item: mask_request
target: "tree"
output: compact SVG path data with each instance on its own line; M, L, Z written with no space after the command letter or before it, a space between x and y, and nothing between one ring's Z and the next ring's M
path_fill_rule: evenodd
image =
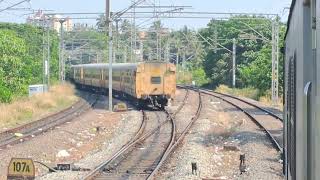
M259 89L263 93L270 89L271 85L271 48L270 41L267 41L261 37L271 40L271 20L263 17L251 18L249 20L247 16L238 16L227 20L212 20L205 29L200 30L201 35L206 39L209 39L210 43L206 42L203 43L206 53L204 64L204 69L211 82L211 86L217 86L221 84L231 85L232 81L232 54L220 46L220 45L232 51L233 42L233 38L236 38L237 54L237 66L239 67L237 73L237 86L241 88L250 86ZM281 67L279 72L280 76L279 83L281 92L282 88L283 74ZM285 29L284 25L280 23L281 30L280 39L284 36ZM279 57L280 68L283 63L282 58ZM260 35L259 35L251 29L253 28L259 31ZM249 39L245 39L240 37L249 37ZM201 37L200 40L204 41ZM279 43L282 44L283 40ZM280 57L284 56L280 54ZM220 44L219 46L216 42Z
M43 75L43 29L26 24L22 24L0 23L0 79L1 77L0 86L0 102L10 102L14 96L19 96L26 95L29 84L37 84L42 83ZM51 80L56 80L58 76L58 37L55 31L50 31L51 63L50 65L51 69Z
M1 80L0 87L0 100L3 102L10 102L14 93L20 93L26 90L25 81L31 80L27 78L30 77L29 72L25 72L23 68L25 64L23 58L26 54L26 45L25 41L17 36L17 34L9 30L0 30L0 76Z

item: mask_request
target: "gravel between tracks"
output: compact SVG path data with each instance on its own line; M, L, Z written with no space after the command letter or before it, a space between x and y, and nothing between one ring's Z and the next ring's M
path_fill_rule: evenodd
M183 142L180 146L173 154L161 169L156 179L283 179L281 172L282 165L278 162L278 152L274 149L264 133L241 112L235 108L211 96L203 95L203 109L200 117L191 130L191 133L187 135ZM240 154L246 154L246 163L249 171L240 176L239 167L239 158ZM196 162L199 170L197 175L192 175L191 170L191 162ZM191 118L187 113L184 117L185 121ZM188 101L188 103L198 104L196 102ZM178 118L183 118L181 114ZM235 149L226 149L230 147ZM194 109L189 109L190 112ZM186 109L183 111L189 111Z
M134 134L138 129L140 125L142 120L142 114L138 111L131 111L124 114L124 115L120 121L117 125L113 127L113 132L111 136L104 141L102 147L93 151L88 154L82 159L75 163L74 162L75 166L83 168L94 169L98 165L104 162L126 143L127 143ZM88 173L86 172L63 172L59 173L55 173L49 174L38 179L46 180L46 179L50 180L71 179L80 179Z
M128 129L133 132L137 129L140 124L141 113L137 111L132 111L121 113L111 113L106 110L108 104L107 97L103 96L97 103L94 108L83 114L72 121L56 127L49 131L34 137L26 141L0 150L0 157L1 161L0 166L0 180L6 179L7 167L9 162L12 157L31 158L34 160L40 161L52 167L59 163L74 163L82 168L91 168L97 165L101 161L108 157L108 153L111 154L129 139L132 135L128 133ZM49 171L38 164L36 164L36 173L37 179L78 179L85 172L70 172L46 174ZM97 126L99 130L97 132Z

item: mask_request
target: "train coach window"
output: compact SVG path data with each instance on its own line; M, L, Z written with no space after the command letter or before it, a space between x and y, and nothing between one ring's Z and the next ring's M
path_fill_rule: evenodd
M161 77L151 77L151 83L154 84L161 84Z

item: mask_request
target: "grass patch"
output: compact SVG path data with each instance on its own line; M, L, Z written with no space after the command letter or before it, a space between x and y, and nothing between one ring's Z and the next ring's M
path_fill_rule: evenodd
M244 89L231 88L225 85L219 85L221 86L217 87L215 91L218 92L232 95L240 97L244 97L248 98L253 99L262 103L268 106L273 106L273 103L271 97L271 91L267 91L266 93L262 94L259 90L252 88L242 88ZM281 97L277 105L277 107L280 111L281 110L283 109L283 105Z
M256 100L258 101L260 97L259 96L259 90L252 88L236 89L238 88L229 88L228 86L224 85L219 85L221 86L217 87L215 91L218 92L233 95L241 97L245 97Z
M24 97L16 98L12 103L6 104L0 104L0 130L6 128L10 128L33 121L39 119L48 115L59 111L68 107L77 101L78 97L75 95L75 91L73 86L69 84L64 84L62 85L56 85L51 87L49 92L32 96L33 97Z

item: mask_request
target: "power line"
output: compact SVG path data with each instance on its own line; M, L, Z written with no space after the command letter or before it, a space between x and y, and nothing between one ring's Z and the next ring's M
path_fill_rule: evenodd
M0 11L1 12L5 11L19 5L25 2L30 2L30 0L24 0L22 1L21 1L6 8L1 10Z

